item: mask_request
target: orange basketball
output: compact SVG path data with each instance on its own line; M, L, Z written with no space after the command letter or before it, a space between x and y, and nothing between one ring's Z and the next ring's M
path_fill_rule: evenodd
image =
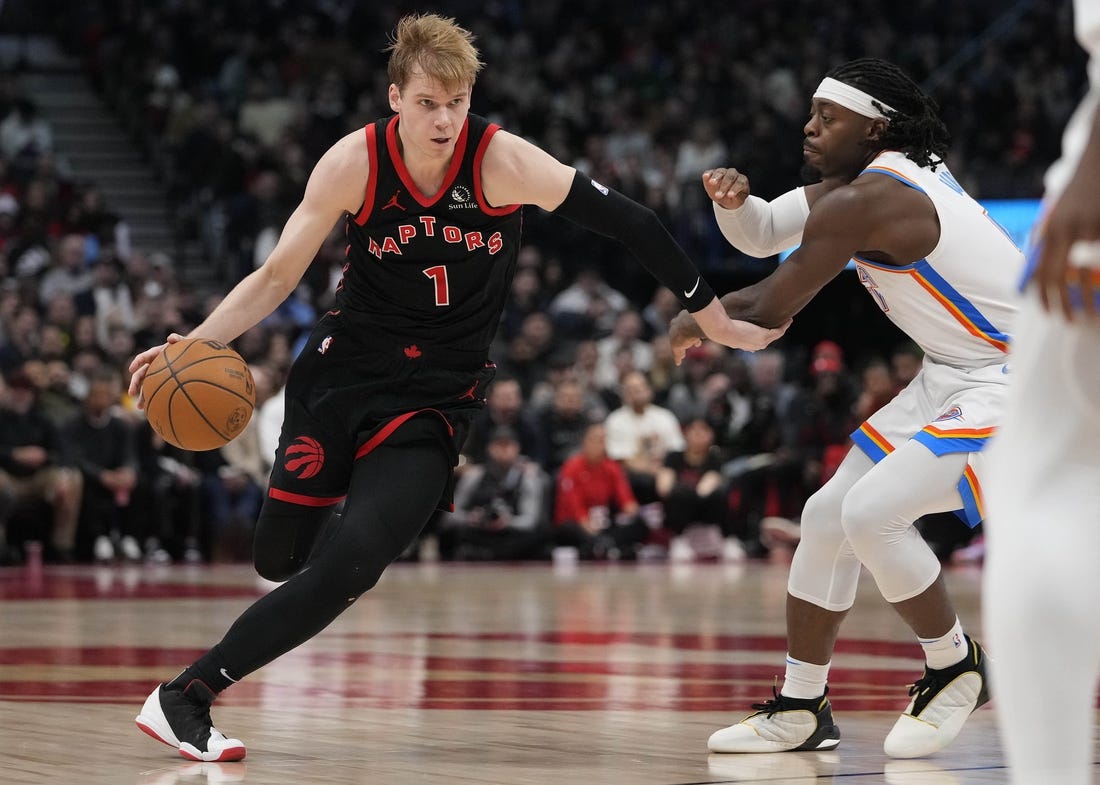
M229 442L241 432L252 416L255 400L254 382L248 366L239 354L223 343L211 339L193 338L171 344L151 364L142 384L146 415L152 427L165 441L187 450L198 451L215 449Z

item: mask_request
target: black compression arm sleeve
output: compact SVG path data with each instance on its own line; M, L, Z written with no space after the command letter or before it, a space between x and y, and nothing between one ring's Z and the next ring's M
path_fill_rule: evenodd
M603 236L616 240L625 245L654 277L672 291L689 312L696 312L704 308L714 297L714 293L687 255L674 240L653 211L602 185L577 172L567 196L558 208L553 212Z

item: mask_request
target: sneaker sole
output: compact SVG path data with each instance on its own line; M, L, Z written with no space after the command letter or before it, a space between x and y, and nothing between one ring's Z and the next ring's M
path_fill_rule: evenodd
M223 749L217 757L213 757L208 753L203 753L189 743L181 744L174 740L175 736L170 731L165 734L156 719L140 715L134 720L138 728L152 738L166 745L176 749L182 758L199 762L233 762L243 760L246 756L246 749L243 745L239 747L234 746Z

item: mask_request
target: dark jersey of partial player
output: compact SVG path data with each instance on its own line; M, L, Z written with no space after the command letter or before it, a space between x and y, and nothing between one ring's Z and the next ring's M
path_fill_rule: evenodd
M399 348L407 354L452 367L478 367L487 357L511 284L520 240L522 212L519 205L491 207L483 195L480 168L488 143L499 127L471 113L458 138L452 163L437 194L423 195L412 180L399 153L397 133L399 117L384 118L364 127L369 156L370 176L362 209L347 219L347 259L336 295L338 314L362 336L363 344Z

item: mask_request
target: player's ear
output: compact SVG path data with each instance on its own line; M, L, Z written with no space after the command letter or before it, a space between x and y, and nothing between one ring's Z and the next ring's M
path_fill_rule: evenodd
M881 141L886 132L888 121L881 118L875 118L870 121L867 132L868 136L868 140L876 143Z
M401 98L400 89L396 84L390 83L388 90L388 97L390 108L396 113L400 113L400 104Z

